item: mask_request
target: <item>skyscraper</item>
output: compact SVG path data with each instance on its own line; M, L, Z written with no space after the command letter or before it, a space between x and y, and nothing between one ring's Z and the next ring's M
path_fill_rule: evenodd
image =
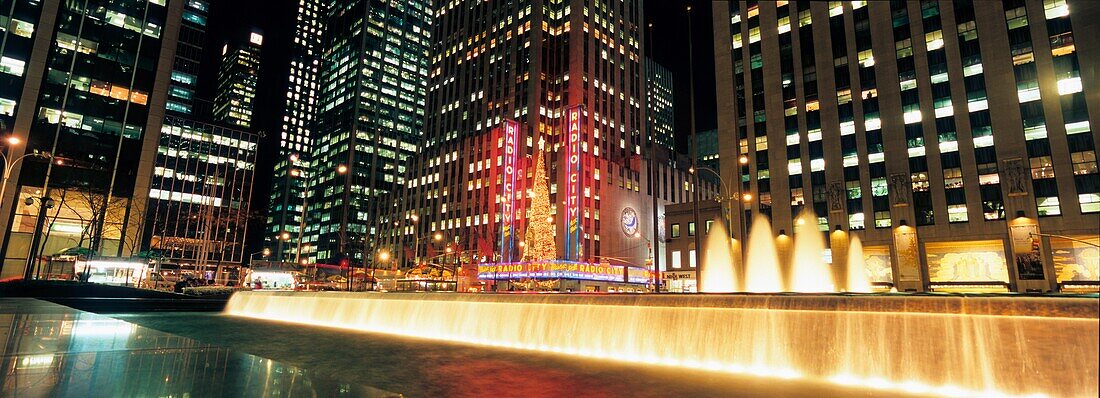
M316 126L311 138L310 177L311 190L306 231L310 257L321 263L359 263L363 246L374 241L368 237L377 232L380 203L404 184L405 173L411 158L420 149L424 112L424 100L428 71L428 50L432 40L430 29L433 13L428 0L386 3L366 0L331 3L325 12L325 35L320 72Z
M1100 274L1095 258L1100 211L1100 183L1095 152L1099 136L1091 127L1099 99L1086 88L1100 84L1094 72L1100 55L1094 40L1073 40L1100 34L1095 23L1100 12L1088 2L1057 0L1010 0L999 2L894 1L886 2L714 2L720 155L726 181L743 181L741 189L756 195L743 217L768 216L774 228L791 230L801 209L814 209L821 231L834 231L826 237L860 236L872 281L904 291L1043 291L1094 286ZM833 247L833 262L844 263L844 239ZM748 162L731 161L747 155Z
M165 121L159 139L153 180L150 186L148 215L143 226L146 241L142 245L159 253L162 262L176 264L182 270L210 273L211 279L224 281L230 271L243 262L257 150L260 137L256 134L169 115Z
M248 33L247 40L228 42L222 48L222 63L219 69L216 97L214 103L214 112L215 120L236 128L251 129L255 97L259 79L260 65L260 52L263 42L263 34L253 31Z
M673 78L669 70L647 57L646 62L646 102L649 108L647 118L649 125L649 130L656 145L663 147L671 151L675 151L674 129L675 123L673 101Z
M1 70L0 110L15 141L5 149L11 159L38 151L51 153L52 158L30 157L15 165L0 202L9 205L0 212L4 260L0 277L23 274L25 264L37 264L38 255L49 256L65 248L83 247L107 256L130 254L137 248L141 230L137 227L145 212L131 210L145 202L153 169L153 159L163 118L170 76L183 9L183 1L101 1L65 2L49 0L37 2L15 2L0 11L12 28L3 30L0 50L4 55Z
M282 128L280 135L278 157L275 162L265 234L266 239L273 250L275 258L281 260L298 258L298 245L304 237L301 229L303 204L309 202L306 193L310 176L312 133L318 108L319 73L322 51L325 11L321 0L300 0L298 4L295 33L290 52L290 72ZM289 233L289 239L283 239L283 232Z
M629 0L586 1L574 0L541 3L524 1L508 2L457 1L438 6L427 107L424 150L415 162L395 218L382 220L397 233L384 234L403 267L417 258L436 265L443 249L433 238L438 233L452 251L458 250L463 263L521 261L528 224L527 212L544 199L534 200L537 155L545 158L554 235L538 238L552 240L558 258L589 263L608 261L641 266L646 261L654 216L648 195L652 186L662 198L690 188L683 173L664 172L662 180L649 186L642 151L645 128L646 79L642 57L642 2ZM621 281L623 274L602 276Z
M166 107L169 112L181 115L192 115L196 114L195 103L198 88L198 79L200 72L200 65L204 52L204 45L209 9L209 3L204 0L187 0L184 5L179 36L170 83Z

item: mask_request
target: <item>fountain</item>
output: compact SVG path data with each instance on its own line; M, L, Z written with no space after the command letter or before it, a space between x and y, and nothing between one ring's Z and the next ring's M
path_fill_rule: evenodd
M705 256L706 266L701 269L702 276L699 291L713 293L731 293L736 291L736 283L734 269L734 261L732 249L732 242L723 221L719 219L711 223L705 243Z
M426 339L425 344L435 341L549 353L783 379L795 379L852 386L878 391L877 395L897 392L957 396L1098 396L1100 328L1096 298L874 295L582 295L294 292L253 291L234 294L225 308L228 315Z
M770 293L783 291L782 281L779 268L779 259L776 246L768 220L762 216L757 216L752 225L748 242L748 247L745 265L745 292ZM708 262L706 269L712 265Z
M868 278L864 256L861 242L858 237L853 236L850 241L848 253L847 270L846 292L853 293L872 293L872 288Z
M832 275L823 258L825 250L824 236L818 231L817 218L810 212L806 212L797 219L794 249L789 286L789 291L811 293L834 292L835 288Z

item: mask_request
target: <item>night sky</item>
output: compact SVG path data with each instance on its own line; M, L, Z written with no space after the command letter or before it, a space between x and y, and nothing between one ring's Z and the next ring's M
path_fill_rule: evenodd
M206 57L203 61L203 74L200 78L199 96L213 101L222 45L228 40L239 40L252 28L258 29L265 35L261 56L262 67L253 124L254 130L266 133L256 169L252 209L266 209L272 171L276 153L289 71L289 46L293 39L297 1L289 0L212 0L206 42ZM650 0L645 2L646 23L653 23L652 35L644 50L650 57L670 70L674 77L674 98L677 150L687 153L690 127L689 87L688 36L688 20L687 5L693 5L693 17L696 125L698 131L713 129L716 125L711 0ZM258 251L262 244L263 235L254 232L262 230L265 219L257 218L250 227L251 233L250 252Z

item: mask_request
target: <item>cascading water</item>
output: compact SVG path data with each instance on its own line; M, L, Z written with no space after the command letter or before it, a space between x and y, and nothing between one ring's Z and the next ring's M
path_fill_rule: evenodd
M699 291L709 293L730 293L736 291L736 282L734 272L734 262L731 241L722 220L714 220L704 243L704 258L705 264L701 271Z
M850 241L848 253L846 291L854 293L872 293L872 288L868 278L862 246L860 239L856 236L852 236Z
M227 315L395 335L447 342L539 351L568 355L770 377L813 380L874 389L877 396L897 392L955 396L1097 396L1100 340L1096 298L852 296L794 295L573 295L285 292L237 292L226 305Z
M744 265L745 282L744 291L748 292L761 293L779 292L783 291L782 280L779 268L779 260L776 246L768 219L762 216L757 216L753 222L748 240L748 246L746 258Z
M796 229L794 249L789 286L789 291L814 293L827 292L835 292L836 288L830 271L823 258L825 247L824 237L817 229L817 217L808 212L798 218Z

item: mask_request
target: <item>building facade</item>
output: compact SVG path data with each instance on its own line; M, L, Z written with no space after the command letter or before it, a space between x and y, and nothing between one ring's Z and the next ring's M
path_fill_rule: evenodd
M309 175L310 189L304 244L308 260L324 264L361 264L365 245L373 244L379 225L380 203L391 200L394 192L404 184L407 167L421 146L425 92L429 73L428 60L433 10L428 0L383 4L375 1L359 0L332 4L325 12L325 37L320 68L316 127L310 140L311 148Z
M642 58L642 8L639 0L585 2L576 0L549 3L460 1L442 5L436 10L438 47L433 50L422 155L416 158L393 218L382 220L391 229L383 232L384 249L398 258L384 267L404 267L436 263L443 254L437 236L458 255L460 264L475 264L487 283L503 288L527 282L493 270L518 262L531 263L528 251L536 241L550 240L552 257L570 264L611 264L606 275L595 266L586 278L563 278L548 289L573 290L606 289L628 281L632 290L648 281L645 269L650 266L655 220L651 194L660 197L658 210L667 202L689 200L691 190L685 161L676 160L662 147L654 161L659 177L650 184L646 157L642 153L647 125L645 63ZM550 233L532 237L529 231L544 220L529 220L529 214L542 214L542 206L549 206ZM538 194L539 175L547 175L547 198Z
M862 238L873 281L889 284L903 291L1036 291L1094 289L1098 279L1096 244L1100 222L1100 183L1095 154L1099 136L1089 121L1099 115L1096 68L1100 47L1083 38L1096 36L1099 11L1086 2L1057 0L1008 0L1003 2L898 0L886 2L737 1L713 3L721 167L726 181L743 181L739 189L754 197L739 219L767 216L775 230L790 229L799 212L812 208L823 233L836 229ZM748 162L727 161L745 155Z
M674 134L675 122L673 81L672 72L646 56L646 102L648 106L647 120L649 124L648 131L655 144L671 151L675 151L675 141Z
M300 260L299 245L304 238L302 210L309 200L306 196L310 174L312 134L318 109L319 71L321 59L324 29L325 5L321 0L299 0L294 37L290 51L290 72L282 128L280 133L278 157L275 162L266 226L264 234L275 260Z
M710 168L716 171L720 170L719 148L718 139L718 133L717 129L702 131L696 134L697 145L697 164Z
M201 59L204 55L204 45L210 4L205 0L189 0L184 5L173 68L171 76L166 109L169 113L185 116L195 115L199 110L196 106Z
M157 252L162 261L173 263L185 270L215 273L214 280L225 281L226 272L233 270L244 261L244 247L250 215L250 204L259 136L252 133L173 116L168 116L162 128L157 149L156 163L150 187L148 213L144 226L146 241L142 246Z
M27 264L37 265L39 256L49 256L65 248L82 247L106 256L128 255L136 250L140 239L141 203L146 200L169 84L170 74L183 12L183 1L101 1L67 2L49 0L30 2L7 2L0 17L13 28L3 30L0 51L3 55L0 91L0 116L19 143L4 149L11 159L38 152L49 152L53 157L28 157L13 166L5 188L0 215L3 262L0 277L22 275Z
M219 68L216 94L214 104L214 120L235 128L250 129L252 124L255 97L259 81L260 65L260 53L263 42L263 35L257 31L248 32L248 39L226 43L222 48L222 63Z

